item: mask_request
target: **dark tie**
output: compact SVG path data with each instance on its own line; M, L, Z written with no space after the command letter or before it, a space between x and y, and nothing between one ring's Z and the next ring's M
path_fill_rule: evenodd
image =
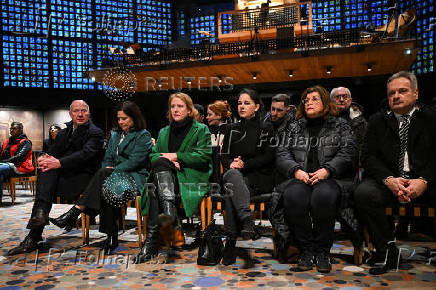
M405 154L407 150L408 136L408 132L410 124L410 115L404 115L406 116L401 116L401 122L402 120L401 126L399 130L400 144L400 151L398 163L399 172L402 177L405 177L404 168L404 162Z

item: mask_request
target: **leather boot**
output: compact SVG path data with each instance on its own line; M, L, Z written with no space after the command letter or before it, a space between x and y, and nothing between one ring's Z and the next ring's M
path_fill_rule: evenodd
M119 233L115 232L111 234L107 234L107 239L105 240L103 248L105 255L111 255L113 250L115 250L118 246L118 234Z
M37 210L36 208L30 219L28 223L27 228L30 229L39 228L49 224L49 217L45 210L41 208L38 208Z
M400 266L402 262L400 253L394 242L390 242L387 246L386 250L382 250L380 256L384 256L385 257L383 262L379 263L375 263L375 266L369 269L369 273L372 275L378 275L383 274L392 269L398 269Z
M223 255L222 264L227 266L228 265L234 264L236 261L236 238L227 237L225 245L223 252Z
M158 224L163 227L165 227L174 223L176 214L175 201L175 182L174 177L172 172L168 171L163 171L157 172L154 176L157 187L157 192L160 205L161 213L158 218Z
M135 264L143 263L148 261L158 254L159 246L159 230L158 219L159 205L157 200L154 194L150 194L150 204L149 211L146 228L146 240L144 246L142 247L135 260Z
M72 228L76 226L78 217L81 213L82 211L74 206L71 209L57 218L50 218L50 222L51 222L60 228L63 228L68 232L72 230Z
M251 239L254 240L259 239L259 235L258 234L255 230L255 225L252 216L250 216L242 220L242 225L241 236L243 240L247 240Z
M38 239L33 238L29 235L27 235L23 241L16 247L11 249L8 251L8 255L13 255L31 252L39 248L39 247L38 243L43 240L42 239L41 237L37 238Z

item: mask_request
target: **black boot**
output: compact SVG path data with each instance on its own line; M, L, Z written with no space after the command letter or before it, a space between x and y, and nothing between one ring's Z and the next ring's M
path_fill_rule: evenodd
M228 237L226 240L225 246L223 251L223 255L222 264L227 266L228 265L234 264L236 261L236 239L234 238Z
M248 240L250 239L255 240L261 238L255 230L255 225L252 216L250 216L242 220L242 225L241 236L243 240Z
M107 239L105 240L103 248L105 256L106 255L111 255L113 250L115 250L118 246L118 232L115 232L111 234L107 234Z
M71 209L57 218L50 218L50 221L57 226L61 228L64 228L67 232L71 231L74 226L76 226L78 217L81 213L82 211L74 206Z
M382 250L378 252L382 253L379 255L385 257L383 262L379 263L375 263L374 267L370 268L369 273L373 275L378 275L383 274L392 269L398 269L402 263L400 253L394 242L390 242L388 245L386 250Z
M173 173L169 171L156 172L154 177L157 184L157 192L160 205L161 213L158 218L158 223L161 227L165 227L170 225L174 223L175 219L176 212L175 203L175 182Z
M39 236L38 238L32 237L29 233L25 238L17 247L13 248L8 251L8 255L14 255L24 253L28 253L33 251L39 248L38 242L42 241L42 237Z
M158 202L154 194L150 194L150 202L149 211L146 228L146 240L144 245L138 254L135 260L135 264L143 263L148 261L158 254L159 246L159 232L158 217L159 207Z

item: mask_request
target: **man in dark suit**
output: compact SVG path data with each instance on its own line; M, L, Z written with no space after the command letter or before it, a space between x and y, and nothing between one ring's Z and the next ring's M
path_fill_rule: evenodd
M30 252L38 248L38 244L42 239L42 233L45 225L49 224L49 213L51 209L53 200L56 195L61 195L68 200L75 200L85 188L93 175L100 165L103 149L104 133L89 120L90 113L88 104L81 100L74 100L70 107L70 116L72 121L66 123L67 127L59 132L54 143L46 154L38 158L38 164L40 171L37 182L36 198L32 210L32 214L27 226L30 231L23 241L19 245L8 252L9 256L21 253Z
M434 137L436 133L435 126L436 120L434 111L418 103L418 89L416 77L413 73L402 71L391 76L387 83L387 88L389 108L374 115L369 119L367 131L362 149L362 162L365 178L355 191L355 200L358 211L363 223L366 225L376 249L376 253L369 262L374 263L375 267L370 268L370 274L382 274L399 266L399 250L395 245L393 233L385 213L385 206L394 202L407 203L413 202L429 204L434 204L436 192L434 188L436 166Z

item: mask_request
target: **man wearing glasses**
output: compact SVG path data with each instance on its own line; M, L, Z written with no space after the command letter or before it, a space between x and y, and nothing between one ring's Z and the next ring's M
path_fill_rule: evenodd
M33 172L34 168L32 162L32 143L23 132L23 125L19 122L12 122L10 128L10 138L4 141L1 149L0 158L0 206L2 205L3 183L5 180L11 176Z
M8 255L13 255L22 253L31 252L39 248L39 242L42 241L42 235L44 228L49 222L49 213L51 209L53 200L56 195L60 195L67 200L76 200L83 191L98 168L102 159L104 134L102 130L94 125L89 118L90 116L89 107L87 103L81 100L74 100L70 106L70 116L72 120L66 124L66 128L61 130L56 137L54 144L50 147L47 153L38 158L38 167L39 171L38 176L35 201L33 207L31 216L27 226L30 231L23 241L16 247L9 250Z
M353 102L350 90L345 87L337 87L332 90L330 94L332 99L335 103L339 111L339 116L347 120L352 128L354 133L356 137L357 144L360 152L360 144L362 144L366 129L367 123L363 115L363 108L358 104Z

